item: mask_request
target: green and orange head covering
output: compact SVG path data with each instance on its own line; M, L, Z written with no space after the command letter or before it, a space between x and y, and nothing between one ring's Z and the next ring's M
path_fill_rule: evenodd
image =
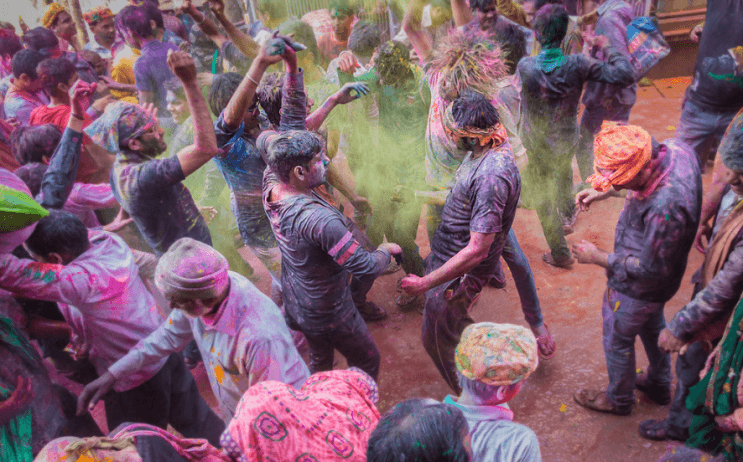
M84 19L88 24L89 26L93 26L98 23L106 19L110 18L114 18L113 12L107 7L103 6L99 6L91 9L82 15Z
M44 15L41 20L42 26L47 28L51 27L55 20L58 15L62 12L66 12L65 8L61 5L57 3L51 3L48 7Z
M631 125L619 125L613 122L604 122L601 129L594 141L594 165L595 173L587 179L595 190L602 192L609 190L613 185L624 185L634 179L652 157L652 139L649 133L640 127ZM599 169L612 171L608 174L599 173Z

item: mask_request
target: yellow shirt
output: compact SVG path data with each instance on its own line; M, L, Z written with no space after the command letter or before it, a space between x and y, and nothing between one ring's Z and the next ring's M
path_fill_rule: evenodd
M117 52L113 62L111 73L111 78L117 82L131 85L135 85L136 81L133 69L134 63L141 54L140 50L134 49L128 46L126 46ZM112 96L122 101L138 104L137 96L131 92L111 90Z

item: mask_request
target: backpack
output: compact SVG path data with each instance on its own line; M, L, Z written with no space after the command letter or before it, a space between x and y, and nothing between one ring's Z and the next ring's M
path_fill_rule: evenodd
M664 38L663 34L652 19L645 16L634 19L627 27L627 41L631 64L635 71L636 82L638 81L648 73L657 64L670 53L670 47Z

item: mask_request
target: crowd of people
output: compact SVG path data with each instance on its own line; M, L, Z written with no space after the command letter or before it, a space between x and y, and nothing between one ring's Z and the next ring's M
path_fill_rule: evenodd
M574 402L590 410L624 416L632 413L636 388L658 405L671 405L667 419L642 421L638 430L645 439L681 441L662 460L743 460L743 204L743 1L708 0L706 21L691 31L700 51L674 138L661 141L628 122L645 67L627 37L654 29L623 0L587 1L549 0L409 0L404 11L394 2L377 2L373 9L349 0L329 0L328 8L289 18L284 0L257 0L257 21L231 21L222 0L205 3L135 0L116 13L102 5L82 14L92 38L83 45L73 15L57 2L46 6L38 28L0 23L0 383L0 453L6 461L409 461L541 461L539 442L533 430L516 422L508 404L542 361L559 353L542 313L532 270L512 226L519 207L535 209L548 247L543 263L568 270L579 264L601 266L608 277L602 304L603 343L609 382L605 390L577 389ZM397 403L382 416L376 406L381 355L366 323L386 318L388 309L367 299L377 277L399 271L397 308L421 313L421 343L452 393L441 402L423 397ZM510 268L528 327L475 321L468 312L486 286L505 287L501 257ZM578 213L608 197L624 197L611 253L585 241L567 246ZM691 301L666 324L663 306L679 291L692 245L705 253ZM218 407L209 407L190 371L202 361ZM243 247L264 266L271 280L268 295L258 289ZM650 363L646 371L636 370L634 344L639 335ZM422 212L431 251L424 259L416 242ZM90 413L102 400L109 434L104 435ZM714 179L705 193L701 176L714 151ZM77 397L51 377L63 377L84 386ZM347 361L348 369L334 370L336 349ZM671 353L676 353L676 388L672 391ZM574 157L582 182L574 185Z

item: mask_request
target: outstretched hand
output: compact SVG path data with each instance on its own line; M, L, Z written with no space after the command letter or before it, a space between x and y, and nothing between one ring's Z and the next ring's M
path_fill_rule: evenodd
M352 75L357 71L355 70L361 67L352 52L347 51L343 51L340 55L338 59L338 69L339 71L347 74Z
M225 5L223 0L210 0L209 2L209 6L213 13L217 16L223 16L225 11Z
M401 287L406 294L413 295L420 295L426 292L428 289L424 279L420 277L413 274L409 274L401 280Z
M192 56L185 52L168 50L167 63L172 73L184 84L196 83L197 72L195 62Z
M112 389L117 379L108 371L99 378L85 386L78 399L77 410L77 415L83 415L87 409L89 411L93 409L100 399Z
M369 88L366 84L358 82L354 82L345 84L336 94L338 104L347 104L363 96L366 96L369 92Z

